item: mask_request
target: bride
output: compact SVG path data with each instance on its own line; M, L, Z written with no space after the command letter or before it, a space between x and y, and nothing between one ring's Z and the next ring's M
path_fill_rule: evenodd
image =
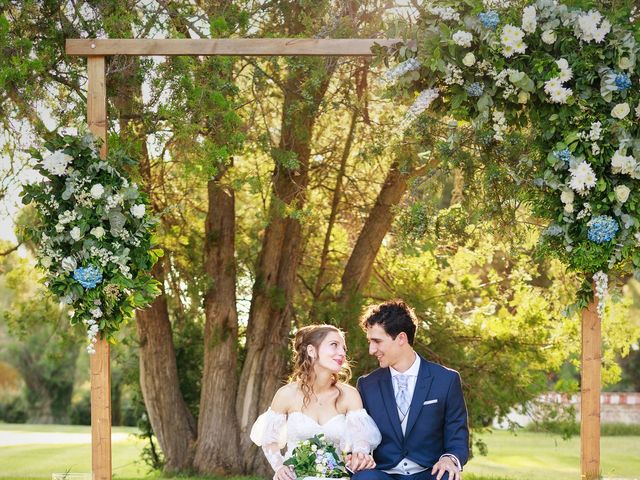
M312 325L299 329L294 338L294 369L289 383L277 391L269 409L258 417L252 428L250 437L254 443L261 447L274 472L274 480L292 480L296 478L292 467L282 464L290 456L297 443L322 433L326 439L334 444L338 451L351 452L347 460L347 467L353 471L374 468L375 464L371 453L381 441L381 435L373 420L365 411L358 391L346 383L350 375L350 370L346 361L346 349L343 333L336 327L329 325ZM281 451L286 445L286 452L283 456Z

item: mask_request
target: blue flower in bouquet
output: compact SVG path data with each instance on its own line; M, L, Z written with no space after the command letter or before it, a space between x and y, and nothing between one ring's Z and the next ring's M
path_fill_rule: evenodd
M480 82L475 82L465 87L465 89L469 96L475 97L479 97L483 94L484 88L484 87Z
M588 236L589 240L599 244L608 242L614 238L619 229L619 226L615 219L610 216L605 215L601 215L593 218L588 224L589 225Z
M73 278L77 281L86 289L92 289L96 287L98 283L102 282L102 275L101 271L96 268L91 266L85 268L81 267L76 268L73 274Z
M622 91L626 90L632 86L632 84L630 78L625 74L620 73L616 75L615 80L615 84L618 90Z
M482 12L478 14L479 19L484 27L491 30L495 30L499 23L499 16L497 12L493 11L488 11L486 12Z
M558 159L568 163L570 161L571 157L571 153L568 149L564 148L566 149L555 151L553 152L556 157Z

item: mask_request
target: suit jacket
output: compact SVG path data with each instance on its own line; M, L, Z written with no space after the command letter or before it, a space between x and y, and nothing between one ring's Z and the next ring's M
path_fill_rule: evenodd
M456 371L428 361L421 357L420 367L407 422L406 431L403 436L389 368L380 368L369 374L358 379L357 386L362 398L365 409L374 420L382 435L382 441L373 454L379 470L388 470L397 465L403 458L407 458L425 467L432 467L444 453L454 454L464 466L469 456L469 435L467 411L462 392L460 376Z

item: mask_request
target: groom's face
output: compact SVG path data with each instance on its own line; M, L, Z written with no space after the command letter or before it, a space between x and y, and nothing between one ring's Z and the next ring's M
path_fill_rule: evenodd
M377 358L378 361L381 368L385 368L394 365L400 356L401 351L401 347L398 336L394 339L388 334L380 324L375 324L372 326L367 327L367 339L369 343L369 353Z

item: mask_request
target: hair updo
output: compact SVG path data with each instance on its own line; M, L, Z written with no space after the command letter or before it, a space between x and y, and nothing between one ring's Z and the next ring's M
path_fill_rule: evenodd
M343 332L338 328L332 325L323 324L321 325L311 325L303 327L296 332L293 343L294 352L293 367L293 371L289 381L298 381L303 395L303 409L309 405L313 391L314 371L313 367L314 363L314 359L309 356L307 348L310 344L318 351L321 344L329 333L334 332L339 334L344 337ZM337 373L332 373L332 377L331 386L335 386L339 381L346 382L351 378L351 369L346 361L342 370ZM340 390L336 402L342 393Z

